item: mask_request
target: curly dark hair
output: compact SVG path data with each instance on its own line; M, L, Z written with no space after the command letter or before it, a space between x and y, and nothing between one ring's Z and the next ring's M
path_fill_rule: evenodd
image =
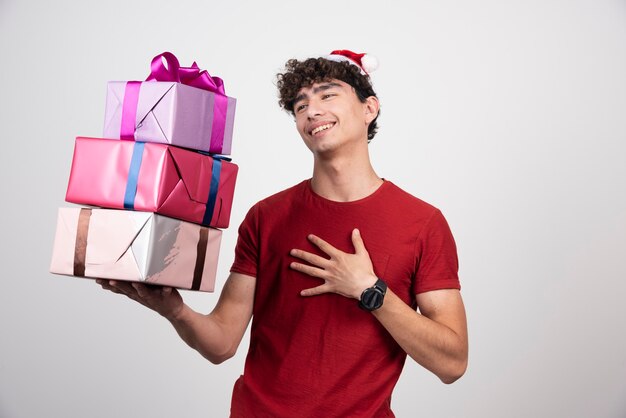
M277 73L277 85L279 92L279 105L294 116L294 101L301 88L310 86L315 83L334 79L342 81L353 87L360 102L364 103L369 96L377 97L368 76L362 75L358 67L346 61L337 62L321 58L310 58L303 61L292 59L286 62L284 73ZM377 131L377 117L368 125L368 143L374 137Z

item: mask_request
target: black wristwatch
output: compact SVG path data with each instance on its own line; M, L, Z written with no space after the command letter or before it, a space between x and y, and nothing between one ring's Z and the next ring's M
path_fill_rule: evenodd
M373 311L379 308L383 305L384 297L387 290L387 286L385 282L380 279L378 279L376 283L371 287L366 289L362 292L361 297L359 303L359 307L367 311Z

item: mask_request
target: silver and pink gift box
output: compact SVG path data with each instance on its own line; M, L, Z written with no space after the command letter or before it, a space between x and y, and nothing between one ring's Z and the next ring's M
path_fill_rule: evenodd
M154 212L171 217L212 227L226 228L229 224L238 167L234 164L218 158L185 149L157 143L147 143L121 140L117 141L106 139L77 137L66 197L67 202L109 208Z
M132 82L108 82L108 88L105 113L104 138L117 139L133 139L137 141L161 143L219 154L230 155L236 104L236 99L217 93L175 82L156 81Z
M57 226L50 269L51 273L81 277L113 279L210 292L214 290L221 235L222 231L147 212L137 212L121 210L80 208L59 208Z

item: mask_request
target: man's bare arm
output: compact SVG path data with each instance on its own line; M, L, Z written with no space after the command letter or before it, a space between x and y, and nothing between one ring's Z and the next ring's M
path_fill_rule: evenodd
M193 310L184 303L180 295L174 288L152 288L141 283L131 282L97 280L102 287L117 293L123 294L157 312L170 321L179 335L187 344L213 363L218 364L226 360L234 355L242 339L252 315L256 278L238 273L231 273L225 284L217 304L210 314L201 314Z
M453 289L445 289L422 293L416 296L421 314L415 311L390 290L386 293L383 305L379 310L373 311L374 315L412 359L439 377L441 381L448 384L453 382L463 375L467 367L468 351L468 340L465 310L459 290Z

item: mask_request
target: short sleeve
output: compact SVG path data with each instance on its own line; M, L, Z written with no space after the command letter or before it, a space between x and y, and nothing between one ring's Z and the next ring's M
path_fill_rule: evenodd
M235 258L230 270L231 272L244 274L255 277L257 276L259 242L258 225L258 203L250 209L238 229L238 238L235 250Z
M417 271L413 285L414 294L424 293L428 291L444 289L460 289L460 284L458 276L458 260L456 244L447 222L442 213L437 208L418 236L415 249Z

